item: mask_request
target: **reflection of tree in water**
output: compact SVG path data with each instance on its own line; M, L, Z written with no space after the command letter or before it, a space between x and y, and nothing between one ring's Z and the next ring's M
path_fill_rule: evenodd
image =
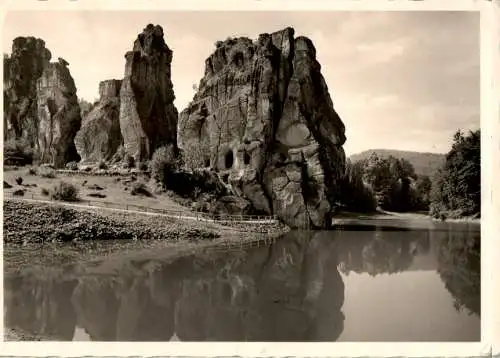
M340 271L347 276L352 271L358 273L367 273L373 276L384 273L392 274L406 270L410 267L416 254L424 254L430 251L430 235L428 230L417 230L391 229L382 227L368 226L360 230L340 231L336 232L339 257L339 265Z
M449 292L451 293L454 299L454 306L459 311L465 309L471 314L480 315L480 232L466 231L449 231L445 240L443 240L439 249L439 265L438 269L440 276Z
M31 309L45 312L33 331L41 331L40 325L55 322L62 327L58 335L59 339L70 340L74 333L75 325L84 329L93 340L142 341L168 341L174 334L181 340L196 341L293 341L336 340L343 330L343 315L341 311L344 298L344 286L337 268L337 259L331 236L319 234L293 232L269 247L252 248L230 252L209 252L180 258L170 263L157 262L142 266L127 276L123 271L118 277L86 274L66 290L49 293L34 302L28 294L18 298ZM37 294L54 289L42 280L35 282L21 280L22 284ZM22 314L14 305L9 304L8 314L16 316ZM59 302L57 309L47 311L49 299ZM28 326L27 318L21 321L20 325ZM69 313L62 314L64 306ZM70 325L64 323L71 317Z

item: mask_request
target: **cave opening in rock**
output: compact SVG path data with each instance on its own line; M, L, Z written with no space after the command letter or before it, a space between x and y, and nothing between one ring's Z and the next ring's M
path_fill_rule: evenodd
M239 67L243 66L244 62L244 58L242 53L241 52L237 52L234 56L233 59L233 63L238 67Z
M208 159L205 159L205 163L204 161L205 167L210 167L210 159L206 158Z
M250 163L250 159L251 159L249 154L247 154L249 153L245 151L244 154L244 163L245 165L249 165Z
M234 157L233 152L234 151L230 150L226 153L225 158L225 168L228 169L232 168L232 167L234 163Z

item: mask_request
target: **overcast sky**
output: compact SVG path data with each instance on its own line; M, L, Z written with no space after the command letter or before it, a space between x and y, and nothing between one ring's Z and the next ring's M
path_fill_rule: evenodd
M453 134L459 128L465 130L479 128L479 14L470 12L216 12L95 12L11 12L6 15L3 31L3 52L10 53L12 41L16 36L34 36L44 39L55 60L59 57L66 59L78 90L78 96L90 101L97 98L99 81L113 78L122 79L124 72L124 53L131 49L137 36L148 23L158 24L163 27L167 44L173 51L172 76L176 98L175 104L180 112L193 97L192 85L198 83L204 71L205 60L215 48L213 43L231 36L248 36L255 39L260 33L276 31L290 25L295 28L296 36L303 35L310 37L316 46L318 58L336 109L346 125L346 153L351 154L368 149L382 148L436 152L448 152Z

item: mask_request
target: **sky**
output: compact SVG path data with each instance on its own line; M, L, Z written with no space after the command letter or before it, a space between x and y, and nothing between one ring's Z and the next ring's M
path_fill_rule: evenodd
M269 33L290 26L295 29L295 36L307 36L314 42L320 64L336 110L345 124L347 140L344 146L347 155L370 149L381 148L443 153L449 151L453 134L458 130L478 129L480 125L479 14L471 12L406 11L350 12L344 11L302 12L185 12L163 11L149 12L59 11L50 13L21 11L7 13L2 31L3 53L11 53L12 40L19 36L35 36L45 41L54 61L60 56L69 62L69 68L76 84L78 97L91 101L98 98L98 85L101 80L123 78L126 52L132 49L134 40L148 23L158 24L163 27L167 44L173 51L172 80L176 97L175 104L180 113L194 96L193 84L198 84L204 72L205 60L214 50L216 41L237 36L247 36L254 39L261 33Z

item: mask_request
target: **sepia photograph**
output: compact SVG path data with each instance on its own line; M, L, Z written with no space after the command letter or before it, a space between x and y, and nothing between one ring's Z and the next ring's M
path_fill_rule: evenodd
M6 11L2 27L3 77L3 283L4 341L110 342L482 342L481 325L481 170L480 11L269 11L69 11Z

